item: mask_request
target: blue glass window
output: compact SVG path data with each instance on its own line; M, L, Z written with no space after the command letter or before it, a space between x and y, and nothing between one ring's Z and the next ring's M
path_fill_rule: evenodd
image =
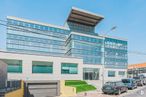
M119 71L118 74L122 76L124 76L125 75L125 71Z
M108 71L108 77L115 77L115 71Z
M33 61L32 64L32 73L53 73L53 63L51 62L43 62Z
M78 64L72 63L62 63L61 66L61 74L77 74L78 72Z
M7 69L8 73L22 73L22 65L20 64L8 64L8 71Z
M20 60L6 59L4 59L4 62L8 64L7 67L8 74L9 73L22 73L22 61Z

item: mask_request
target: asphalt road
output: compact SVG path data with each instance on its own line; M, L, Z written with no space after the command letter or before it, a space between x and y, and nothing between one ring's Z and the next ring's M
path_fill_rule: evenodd
M134 91L130 93L129 93L126 95L120 96L123 97L146 97L146 87L145 87L143 88L142 88L136 91Z

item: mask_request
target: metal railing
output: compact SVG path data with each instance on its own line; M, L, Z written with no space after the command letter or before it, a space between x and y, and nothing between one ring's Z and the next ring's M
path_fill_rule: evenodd
M10 80L12 81L7 81L6 88L7 91L11 91L21 88L21 80Z
M21 88L21 80L8 80L10 81L6 81L6 85L5 88L1 88L0 91L0 97L3 97L5 93L13 91Z

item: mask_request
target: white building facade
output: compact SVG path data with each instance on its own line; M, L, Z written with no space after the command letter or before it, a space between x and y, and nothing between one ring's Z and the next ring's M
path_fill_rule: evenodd
M26 80L82 80L83 78L82 67L83 69L83 63L82 59L76 58L58 57L46 56L38 55L24 54L16 53L6 52L2 51L1 53L0 51L0 59L4 61L4 62L8 64L8 79L13 80L13 79ZM63 67L64 63L66 65ZM71 65L75 65L76 66L71 66ZM64 72L65 71L67 72Z
M103 70L101 65L95 66L97 65L84 65L83 63L83 59L79 58L67 57L59 57L39 55L30 54L16 53L10 52L0 51L0 60L4 61L8 66L8 79L11 80L17 79L20 80L83 80L84 76L83 70L86 68L90 70L89 71L91 74L90 68L95 69L95 70L98 69L99 70L98 73L99 73L98 78L98 82L102 81L102 74ZM121 72L125 72L128 70L124 69L104 69L104 77L105 82L108 81L112 81L119 80L123 78L125 78L128 76L125 74L118 74ZM113 77L109 77L108 74L109 71L115 71L115 76ZM33 66L39 66L41 65L43 67L38 67L39 70L35 70L35 67ZM46 69L48 69L47 66L50 65L51 65L51 72ZM69 65L74 65L73 64L77 66L71 66ZM66 64L66 65L64 68L63 65ZM63 70L66 70L66 72L63 72ZM48 63L50 64L47 64Z

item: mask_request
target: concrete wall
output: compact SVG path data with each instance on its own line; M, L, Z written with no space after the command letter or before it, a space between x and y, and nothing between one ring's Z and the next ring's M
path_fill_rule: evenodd
M76 96L76 88L75 87L65 86L65 82L66 81L62 80L60 82L60 91L61 95L60 96L64 97L68 97L73 96L71 97Z
M46 56L34 55L21 54L13 53L0 52L0 59L13 59L22 60L22 73L18 74L19 73L8 73L8 79L14 79L31 80L58 80L62 79L63 80L81 80L83 79L82 75L83 76L82 70L83 66L83 60L81 59L73 58L57 57ZM53 62L53 74L33 74L32 71L32 61L44 61ZM61 64L62 62L73 63L78 63L78 74L61 74Z
M104 72L105 82L108 81L120 81L122 79L127 77L127 69L104 69ZM115 77L108 77L108 72L109 70L114 71L115 71ZM118 75L119 70L120 71L125 71L125 75L124 76Z

